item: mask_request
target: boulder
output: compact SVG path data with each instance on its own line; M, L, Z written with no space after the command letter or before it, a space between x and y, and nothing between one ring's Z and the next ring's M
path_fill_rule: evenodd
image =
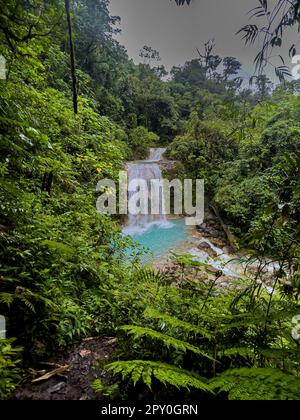
M204 242L201 242L198 246L199 249L211 249L211 245L207 242L203 241Z

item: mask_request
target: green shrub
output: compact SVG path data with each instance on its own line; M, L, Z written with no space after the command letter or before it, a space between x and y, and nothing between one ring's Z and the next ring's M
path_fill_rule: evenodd
M21 371L20 367L21 361L21 354L22 348L13 346L14 340L8 340L0 339L0 399L2 400L8 398L10 394L14 391L21 378Z

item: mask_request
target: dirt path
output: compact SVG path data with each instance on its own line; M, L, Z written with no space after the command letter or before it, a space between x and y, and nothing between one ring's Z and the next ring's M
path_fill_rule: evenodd
M101 399L101 395L94 393L91 386L95 379L101 378L105 385L111 385L111 374L103 374L102 367L107 364L111 355L116 349L115 339L109 338L96 338L94 339L88 339L64 352L62 352L45 364L41 363L34 369L29 369L27 378L20 386L14 394L12 399L16 400L90 400ZM60 367L68 366L68 369L57 374L47 380L34 383L32 381Z

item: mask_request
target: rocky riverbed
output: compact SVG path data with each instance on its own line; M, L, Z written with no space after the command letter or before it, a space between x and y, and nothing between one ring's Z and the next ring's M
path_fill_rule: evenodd
M236 252L229 243L225 233L217 217L210 212L206 212L205 220L203 224L195 228L190 230L190 237L181 247L173 250L176 254L180 254L193 255L194 260L205 264L207 266L196 269L187 265L184 269L184 281L190 281L194 283L204 282L208 283L214 279L217 288L224 289L235 286L239 283L245 284L257 277L257 281L262 283L262 287L269 293L273 292L274 277L273 275L274 267L267 265L257 276L258 270L258 263L253 262L249 263L249 258L242 252ZM168 256L158 261L154 261L154 266L168 278L168 276L174 285L178 285L183 280L182 268L170 254Z

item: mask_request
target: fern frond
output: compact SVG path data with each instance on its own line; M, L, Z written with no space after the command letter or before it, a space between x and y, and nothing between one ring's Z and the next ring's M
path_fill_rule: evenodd
M147 308L144 313L144 316L147 318L160 320L162 322L168 325L172 328L178 328L183 330L188 333L191 333L198 334L209 340L213 337L211 333L206 330L206 329L199 326L196 326L163 313L151 308Z
M98 393L102 392L105 388L105 387L100 379L96 379L92 384L92 389L97 393Z
M228 316L228 323L226 319L220 320L218 330L224 332L233 328L243 328L251 326L264 325L266 321L265 315L264 313L254 316L253 314L245 313L246 314L241 314L237 316L231 316L232 322ZM274 321L272 322L281 321L286 318L291 318L293 312L278 311L276 312L270 313L269 317L269 321Z
M185 353L189 350L193 353L211 360L215 360L211 356L201 350L197 347L190 344L186 342L156 331L149 328L145 328L137 326L125 326L120 328L125 331L136 339L142 338L144 337L148 337L154 340L157 340L163 343L168 348L172 347L176 349Z
M130 378L135 384L141 379L150 389L152 382L152 376L165 385L171 385L179 389L182 388L195 388L207 392L213 393L212 388L208 384L206 379L198 375L179 368L168 364L158 362L138 360L132 361L123 361L115 362L107 366L107 369L114 372L114 374L121 374L123 379Z
M267 349L258 349L259 353L266 357L270 358L271 359L280 360L291 357L295 360L300 360L300 348L293 348L295 349L289 348L285 348L279 349L273 348Z
M55 241L51 240L44 240L41 244L41 246L46 246L53 251L56 251L64 255L70 255L68 256L74 255L75 251L73 248L67 245L60 242Z
M8 307L12 304L14 299L14 295L10 293L7 293L3 292L1 293L0 294L0 303L2 303L8 306Z
M232 356L239 356L247 358L254 358L254 350L250 348L244 348L240 347L242 348L231 348L223 350L218 352L218 356L222 357L223 356L229 357Z
M225 372L218 377L209 382L213 389L228 392L230 400L300 400L300 379L294 376L284 373L278 369L262 368L243 368L239 369L234 369Z
M35 310L35 309L34 305L28 300L26 296L21 295L17 297L19 298L18 299L22 301L27 308L33 313L37 312Z
M146 267L139 270L135 273L135 279L141 282L158 282L160 283L166 280L163 274L159 271L151 268Z

